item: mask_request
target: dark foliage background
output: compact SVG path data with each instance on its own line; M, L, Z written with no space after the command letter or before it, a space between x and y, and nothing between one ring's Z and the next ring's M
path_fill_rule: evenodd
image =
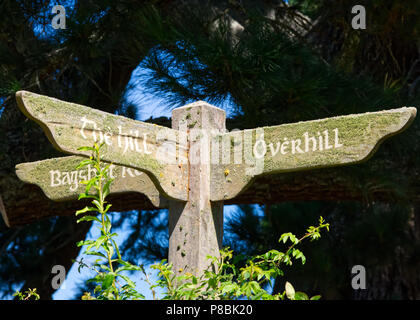
M126 97L132 72L139 64L147 70L136 82L147 92L160 97L172 108L200 99L224 107L231 106L233 111L228 128L249 128L406 106L420 106L420 4L416 1L294 0L287 4L282 1L199 1L163 0L158 1L110 0L63 1L67 16L67 29L56 31L50 27L52 1L3 0L0 4L0 194L6 204L23 188L14 174L14 164L58 156L37 126L24 118L16 108L14 94L18 90L28 90L135 118L146 102L128 103ZM418 200L408 195L419 186L419 120L415 120L410 130L385 142L370 162L333 171L356 192L363 195L363 202L349 201L345 192L338 202L262 202L257 206L241 205L225 227L225 243L242 254L254 254L276 246L280 234L289 231L300 234L321 215L331 224L331 231L318 242L305 244L302 250L308 255L305 266L293 266L287 273L287 280L300 290L329 299L420 299L419 257L420 215ZM1 221L0 230L0 291L9 295L16 288L37 287L43 299L49 299L53 293L50 283L52 264L63 264L69 269L78 252L74 242L85 237L90 225L80 227L71 216L52 218L10 230ZM123 246L126 258L135 262L145 259L150 262L167 257L167 211L145 211L140 209L133 212L116 214L116 224L130 223L130 233ZM351 266L363 264L367 271L367 290L355 291L351 288ZM357 4L365 5L367 15L367 30L351 29L351 7ZM285 279L280 279L273 290L282 290ZM28 206L28 213L35 214L40 208ZM378 190L386 194L386 198L374 198ZM290 185L290 192L301 182L297 180ZM24 194L28 204L34 195ZM317 193L316 184L310 192Z

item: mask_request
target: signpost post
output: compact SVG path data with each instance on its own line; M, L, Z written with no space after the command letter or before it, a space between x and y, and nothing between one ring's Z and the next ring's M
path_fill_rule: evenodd
M90 155L77 149L82 146L91 146L95 142L104 144L102 160L113 163L110 174L115 178L111 193L137 192L145 194L156 207L169 207L169 260L176 272L189 272L199 275L208 267L207 255L217 256L223 240L223 201L234 198L248 187L257 176L359 163L368 159L385 139L406 129L417 115L414 107L335 117L318 120L238 131L226 132L224 111L201 101L173 110L172 128L158 126L110 114L90 108L27 92L21 91L16 94L19 107L25 115L40 124L51 142L57 149L77 156L52 159L16 165L17 175L23 181L38 185L51 200L62 201L74 199L80 191L80 181L90 177L89 168L79 171L75 169L81 158Z

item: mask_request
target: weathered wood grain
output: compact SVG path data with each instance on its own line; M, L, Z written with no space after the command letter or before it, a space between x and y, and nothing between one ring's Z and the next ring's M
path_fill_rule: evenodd
M378 148L382 141L406 129L416 116L416 108L412 107L402 108L369 113L342 116L310 121L232 132L213 136L213 141L218 147L211 150L218 150L218 154L212 165L212 179L211 200L215 201L232 199L250 185L255 177L264 175L321 168L360 163L369 159Z
M188 272L200 276L209 265L208 255L219 257L219 251L222 247L223 231L223 201L214 202L210 201L211 176L210 172L209 153L210 142L206 135L207 131L225 132L225 112L202 101L198 101L183 107L174 109L172 113L172 128L186 132L188 136L189 151L188 166L189 170L188 183L188 202L170 201L169 206L169 262L173 264L173 269L177 275Z
M52 144L62 152L83 156L90 156L89 152L77 150L83 146L92 146L96 142L105 144L100 153L103 160L147 172L161 192L169 198L186 201L187 197L187 176L186 167L178 164L187 163L186 139L178 136L179 131L114 115L84 106L62 101L57 99L20 90L16 95L19 108L29 118L35 121L42 127Z
M48 198L55 201L68 201L77 200L79 194L83 192L86 186L80 182L90 180L96 173L95 169L89 165L83 168L76 170L77 165L83 160L83 157L75 156L56 158L28 163L21 163L16 166L16 173L21 181L39 186ZM147 174L132 168L115 165L111 165L108 172L109 177L114 179L111 185L110 190L112 194L131 192L136 192L145 194L155 207L159 207L164 206L165 199L160 196L159 192Z

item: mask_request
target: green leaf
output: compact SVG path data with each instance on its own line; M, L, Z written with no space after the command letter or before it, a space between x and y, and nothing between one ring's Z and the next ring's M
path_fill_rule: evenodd
M251 290L255 293L256 293L261 289L259 284L255 281L251 281L250 284Z
M77 242L77 246L80 247L80 246L93 244L95 242L92 240L87 240L83 241L84 240Z
M283 259L283 262L287 265L292 265L292 262L289 256L287 255L285 255Z
M295 244L297 244L299 241L295 235L289 232L290 233L286 233L282 234L279 240L279 242L283 241L283 243L286 243L289 238L291 242Z
M77 220L77 223L84 221L96 221L100 223L102 222L95 216L91 216L87 215L88 216L85 216Z
M289 235L288 233L284 233L286 234L282 234L279 240L279 242L283 241L283 243L286 243Z
M95 251L87 251L85 252L84 253L84 254L89 255L94 255L102 257L106 259L108 258L103 254L103 253Z
M92 202L96 207L98 210L98 211L102 211L102 206L98 200L93 200Z
M103 279L102 284L102 290L105 290L111 286L115 278L114 274L110 273L107 273Z
M110 186L114 179L109 179L105 184L103 188L103 198L106 198L107 196L110 192Z
M105 213L107 213L109 209L112 205L113 204L108 204L105 209L104 212Z
M94 243L94 244L97 250L107 239L106 236L102 235L104 236L100 236Z
M97 199L97 196L95 195L93 195L85 193L80 193L82 194L79 194L78 200L84 199L86 198L90 198Z
M93 164L94 164L94 161L90 159L86 159L86 160L81 161L76 168L76 170L78 170L88 165Z
M102 227L101 229L103 233L109 233L111 229L112 225L111 226L111 221L109 219L107 215L105 215L105 217L103 225L104 229Z
M113 244L119 260L121 260L121 255L117 244L114 239L110 238L112 239L110 239L112 243Z
M251 294L251 290L249 284L249 282L246 282L246 283L242 285L241 290L248 298Z
M135 283L126 276L124 275L120 275L120 277L124 279L130 287L135 288L136 284L135 286Z
M133 266L135 265L131 266L124 266L120 267L114 272L119 273L122 271L141 271L141 268L137 266Z
M282 252L278 252L278 254L277 254L273 257L273 261L278 261L282 259L283 259L284 255L284 253Z
M306 259L306 258L302 252L300 250L293 248L292 253L292 255L296 260L301 259L303 265L304 263L305 265Z
M117 260L118 263L123 265L124 266L129 267L133 266L132 264L128 262L123 260L120 258Z
M303 292L296 292L294 296L294 300L309 300L309 297Z
M97 211L93 208L90 207L86 207L80 210L76 211L75 215L78 216L80 214L91 211Z
M312 297L311 296L310 300L319 300L321 297L321 295L316 295Z
M99 266L100 268L109 272L112 273L112 272L109 266L104 264L99 264Z
M90 180L88 181L86 186L85 189L85 194L88 194L91 188L95 183L96 181L97 183L98 177L96 177L98 176L94 177Z
M229 283L224 286L223 285L222 292L223 294L229 292L230 292L236 289L237 287L238 286L234 283Z
M286 295L290 300L294 300L295 296L295 291L292 285L288 282L286 282L285 287Z

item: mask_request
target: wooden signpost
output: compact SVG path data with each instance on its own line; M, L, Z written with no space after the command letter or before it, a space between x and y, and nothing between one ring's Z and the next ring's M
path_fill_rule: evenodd
M91 175L89 168L77 171L76 166L88 153L76 149L82 146L91 146L95 142L104 143L102 160L114 163L109 172L115 179L111 193L137 192L145 194L156 207L169 207L169 262L173 263L175 271L199 274L208 266L207 255L217 256L223 240L223 201L234 198L248 187L257 176L358 163L367 160L376 150L383 140L406 129L416 116L416 109L412 107L360 114L239 131L225 132L225 111L201 101L173 110L172 128L157 126L106 113L90 108L27 92L21 91L16 94L19 107L25 115L41 125L52 144L60 150L73 156L16 165L18 178L26 182L38 185L51 200L62 201L74 199L80 191L80 182Z

